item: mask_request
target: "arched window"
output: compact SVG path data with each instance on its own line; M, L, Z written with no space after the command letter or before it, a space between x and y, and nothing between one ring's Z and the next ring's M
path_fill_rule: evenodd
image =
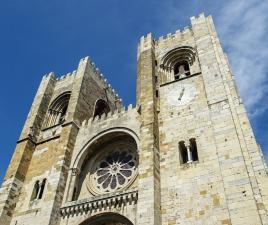
M101 99L97 100L97 101L95 105L94 113L93 117L95 118L96 116L100 116L105 113L106 115L110 110L110 108L106 101L105 101Z
M188 62L184 61L183 61L176 63L174 66L174 74L175 80L178 80L179 79L190 75L190 70Z
M84 155L80 159L79 166L80 174L73 177L71 186L73 187L68 194L68 200L71 201L85 199L88 195L88 190L92 194L96 196L124 190L131 186L138 176L138 147L134 138L130 135L124 132L116 131L100 136L102 137L96 139L88 149L84 151Z
M189 145L185 145L185 143L184 141L180 141L179 144L180 160L181 164L190 163L194 161L198 161L198 154L197 149L196 142L195 138L191 138L190 140L189 138Z
M194 161L198 161L198 153L197 149L196 142L195 138L192 138L189 140L190 144L190 148L192 155L192 160Z
M39 180L38 182L37 180L34 185L33 191L31 197L31 201L35 200L36 199L37 199L40 188Z
M31 198L31 202L32 201L39 199L42 199L46 183L46 179L43 179L43 180L41 183L38 179L35 183L32 194Z
M38 199L42 199L43 195L46 182L46 179L43 179L42 183L40 187L39 196L38 194Z
M75 201L77 198L77 191L75 186L73 192L72 197L72 201Z
M187 46L182 46L173 49L167 52L162 58L160 62L160 67L163 72L164 73L161 73L163 83L184 78L191 75L190 71L194 71L194 64L196 56L196 51L193 47Z
M187 163L188 160L187 149L185 145L185 142L184 141L180 141L179 144L180 158L181 164L183 164Z
M50 106L45 120L44 127L45 128L50 127L55 125L64 123L68 107L68 105L70 98L70 92L66 92L58 97L52 102Z

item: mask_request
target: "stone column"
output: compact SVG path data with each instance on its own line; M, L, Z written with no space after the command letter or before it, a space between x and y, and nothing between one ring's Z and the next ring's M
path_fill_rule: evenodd
M160 205L160 185L159 162L159 143L157 105L157 99L155 95L155 91L156 87L155 83L155 64L154 41L150 33L146 37L142 37L140 42L138 54L138 68L137 103L141 110L141 130L139 166L139 176L138 195L139 195L137 211L137 224L148 225L154 225L161 224Z
M76 183L77 178L80 172L78 168L71 168L70 170L69 168L69 173L67 181L67 184L69 184L69 189L70 190L66 191L66 195L65 197L66 201L72 201L72 199Z
M187 148L187 163L191 163L192 161L192 154L191 149L189 144L186 148Z

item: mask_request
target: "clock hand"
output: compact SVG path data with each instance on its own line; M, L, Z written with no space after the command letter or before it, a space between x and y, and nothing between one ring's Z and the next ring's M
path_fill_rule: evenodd
M183 87L179 97L178 100L182 100L181 99L184 93L185 89L185 87Z

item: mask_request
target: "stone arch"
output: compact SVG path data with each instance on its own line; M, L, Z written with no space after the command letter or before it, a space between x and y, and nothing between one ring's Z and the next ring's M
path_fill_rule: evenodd
M103 213L94 216L86 220L79 224L80 225L134 225L129 219L122 215L117 213Z
M137 135L131 130L126 128L114 128L103 131L92 138L85 144L81 150L77 155L74 160L72 164L72 170L79 171L79 173L75 174L70 174L70 176L67 194L67 200L72 201L85 198L86 194L95 195L100 195L106 193L107 191L110 192L121 190L125 190L132 186L133 183L135 183L137 176L138 159L138 155L139 143ZM116 175L116 187L113 187L111 182L109 186L104 187L104 184L100 183L96 184L96 177L92 178L91 176L96 176L96 175L101 167L95 167L94 162L101 162L101 160L104 156L101 152L107 153L107 158L110 151L119 152L120 155L118 159L120 159L121 155L126 153L126 155L133 159L131 164L130 172L127 172L131 175L125 174L121 174L124 176L124 180L120 175L121 171L120 168L114 168L118 171ZM121 166L120 162L116 163L117 167ZM114 147L119 148L119 150L113 151ZM122 178L120 183L119 177ZM124 147L126 151L123 151ZM101 185L103 187L97 187Z
M94 118L98 116L100 117L101 115L106 114L107 116L108 112L109 114L110 108L108 104L105 100L101 99L97 99L99 100L96 100L94 108L94 112L93 116Z
M139 152L139 139L137 134L132 130L128 128L120 127L115 127L117 128L113 128L105 130L99 133L93 137L83 146L79 152L75 157L72 164L72 168L81 168L82 161L85 159L87 153L87 149L95 142L105 136L114 133L121 132L126 134L132 137L135 141L137 145L137 149Z
M176 80L182 79L194 74L198 71L198 67L197 53L195 49L193 47L189 46L181 46L172 49L167 52L163 55L160 56L160 65L159 67L161 83L162 84Z
M182 46L173 49L169 51L162 57L160 67L161 67L167 70L172 70L175 64L176 64L181 61L183 61L188 62L191 66L195 60L195 57L196 53L195 49L189 46Z
M67 112L68 107L71 94L72 93L68 91L63 93L54 99L50 105L48 110L44 124L44 128L53 126L55 125L64 123Z

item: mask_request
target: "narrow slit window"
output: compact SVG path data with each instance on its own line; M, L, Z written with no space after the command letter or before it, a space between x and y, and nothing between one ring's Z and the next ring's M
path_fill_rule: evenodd
M155 76L155 82L157 85L158 81L158 76Z
M36 181L34 185L33 190L31 197L31 201L35 200L36 199L37 199L40 188L40 186L39 181Z
M77 191L75 186L73 192L72 197L72 201L75 201L77 198Z
M40 191L38 197L38 199L42 199L45 187L46 183L46 179L45 178L42 182L41 186L40 187Z
M183 164L187 163L188 159L187 153L187 149L185 145L185 142L184 141L180 141L179 144L180 158L181 164Z
M194 161L198 161L199 160L198 158L198 154L196 142L195 138L192 138L189 140L190 144L190 148L192 156L192 160Z

